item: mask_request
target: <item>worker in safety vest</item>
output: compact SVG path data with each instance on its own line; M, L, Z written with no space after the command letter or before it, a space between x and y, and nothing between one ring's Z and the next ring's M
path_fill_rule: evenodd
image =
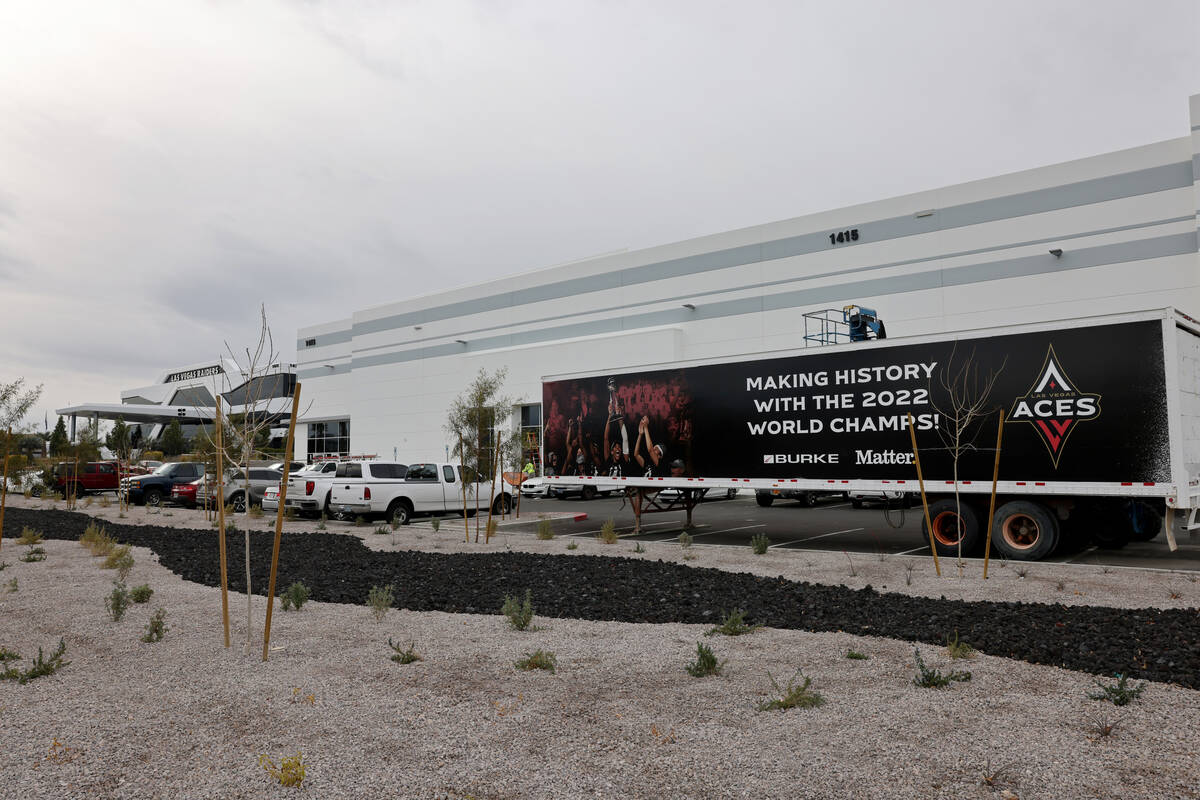
M531 460L524 465L523 472L526 479L531 478L535 476L535 468Z

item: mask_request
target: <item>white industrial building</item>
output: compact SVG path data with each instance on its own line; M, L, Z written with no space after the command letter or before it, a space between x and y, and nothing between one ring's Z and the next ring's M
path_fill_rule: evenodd
M891 338L1172 306L1200 318L1200 258L1197 245L1200 202L1200 99L1190 98L1191 134L1142 147L539 271L357 311L347 318L304 327L297 332L297 373L307 410L297 430L297 454L360 453L419 460L444 458L449 444L443 429L449 405L481 367L508 369L506 393L516 399L514 422L535 431L540 422L541 377L578 371L623 371L650 364L792 349L805 346L803 312L855 303L878 310Z

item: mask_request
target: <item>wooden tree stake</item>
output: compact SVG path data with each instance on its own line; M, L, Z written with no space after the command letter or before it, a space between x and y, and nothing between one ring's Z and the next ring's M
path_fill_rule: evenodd
M1004 410L1000 408L998 427L993 482L989 510L987 536L985 542L985 554L983 572L983 579L987 580L995 507L996 492L998 481L998 475L1000 463L1002 435L1005 417Z
M267 605L264 630L262 658L264 662L268 660L273 606L275 594L281 535L292 454L295 428L301 385L298 381L294 386L293 402L284 457L284 467L278 498L277 515L267 598Z
M210 492L208 496L209 503L215 501L217 505L219 556L221 587L222 618L224 631L224 647L230 648L230 629L228 595L226 538L225 531L223 480L223 425L220 393L216 395L216 471L215 492Z
M4 513L6 504L8 466L10 442L11 438L11 425L6 432L3 462L3 476L0 480L0 546L2 546Z
M937 576L941 577L940 567L930 519L928 503L919 456L915 433L915 429L912 414L908 412L907 416L914 456L921 494L926 526Z

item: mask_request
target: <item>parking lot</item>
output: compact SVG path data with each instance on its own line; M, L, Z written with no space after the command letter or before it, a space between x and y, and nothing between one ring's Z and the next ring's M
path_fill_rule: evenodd
M908 510L877 507L855 509L847 502L833 498L810 509L794 501L780 500L765 508L757 505L753 496L745 492L732 499L710 500L696 507L693 513L694 528L689 531L696 545L747 546L755 534L764 534L771 540L771 548L890 555L929 555L929 545L922 541L922 511L919 505ZM522 498L521 515L542 512L585 514L587 518L555 527L561 536L594 536L606 520L612 517L623 539L657 541L676 539L682 531L685 515L682 510L643 515L642 535L632 536L634 517L630 504L616 497L589 500L536 498ZM1178 550L1172 554L1163 535L1148 543L1133 542L1120 549L1100 549L1093 546L1055 554L1052 562L1174 570L1200 570L1200 536L1177 531Z

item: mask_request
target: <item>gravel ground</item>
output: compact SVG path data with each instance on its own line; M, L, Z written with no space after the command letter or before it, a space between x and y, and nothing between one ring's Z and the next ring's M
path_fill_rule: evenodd
M245 595L231 594L234 648L222 648L219 590L184 581L158 564L155 554L141 547L128 584L150 583L156 595L115 624L102 607L113 576L75 542L48 540L46 562L21 563L22 548L7 538L0 559L0 644L29 657L65 638L71 663L58 674L26 683L0 682L0 768L7 797L274 797L296 792L273 784L257 764L258 755L302 752L309 767L304 789L325 797L1002 797L1200 797L1200 766L1188 738L1200 725L1200 693L1155 682L1125 709L1087 699L1093 676L984 655L965 663L974 679L940 691L915 687L911 644L882 638L768 629L744 637L704 639L702 625L539 620L537 632L512 632L498 615L391 611L380 624L362 607L311 601L301 612L275 612L271 662L261 663L261 638L243 654ZM997 578L984 584L987 599L1062 599L1052 583L1059 574L1088 582L1080 604L1195 607L1195 587L1180 578L1147 588L1157 574L1034 565L1026 579ZM693 564L759 573L828 583L885 582L863 573L856 579L806 553L738 554L697 547ZM821 709L759 712L754 707L771 694L768 672L783 683L801 667L827 701ZM899 560L858 565L888 571L889 589L927 596L975 591L983 581L915 574L910 588ZM392 537L356 529L375 549L461 549L445 526L440 533L414 526ZM721 676L696 679L684 671L700 639L728 661ZM558 673L518 672L511 662L536 648L557 653ZM494 545L567 555L563 539L542 542L512 533ZM169 632L157 645L138 641L156 607L167 608ZM387 639L413 643L426 660L404 666L390 662ZM941 669L955 668L942 648L922 646L926 662ZM607 554L632 547L583 541L574 553ZM648 545L645 557L677 558L678 545ZM1119 723L1111 737L1100 737L1089 730L1100 717ZM177 526L194 512L175 511L149 521ZM260 637L265 601L255 597L254 636ZM1164 604L1166 586L1189 594ZM871 656L862 662L845 659L850 647ZM995 787L981 784L981 775L998 771ZM49 758L54 739L71 751ZM15 594L2 589L14 577L20 584Z

